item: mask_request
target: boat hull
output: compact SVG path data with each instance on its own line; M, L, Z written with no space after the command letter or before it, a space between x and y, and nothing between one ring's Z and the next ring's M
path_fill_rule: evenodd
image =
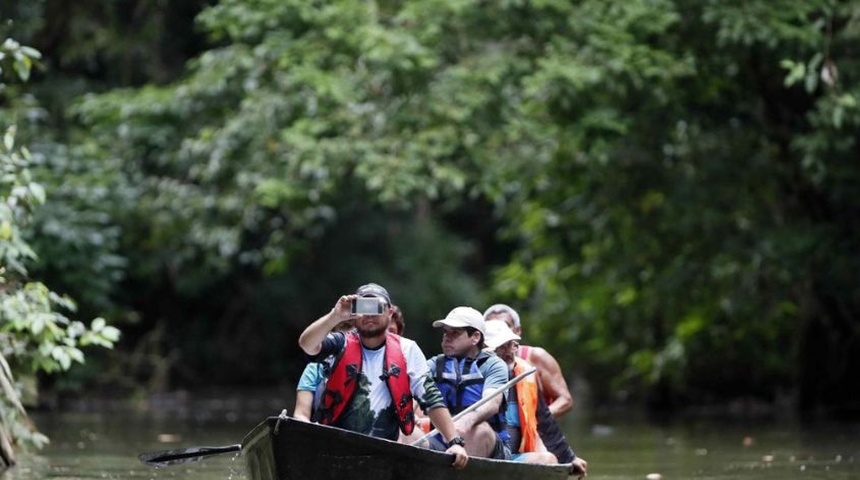
M284 416L268 418L249 433L243 441L242 453L246 460L249 480L491 480L544 480L567 479L570 465L535 465L516 462L470 457L467 467L460 470L453 469L451 455L360 434L333 427L304 422Z

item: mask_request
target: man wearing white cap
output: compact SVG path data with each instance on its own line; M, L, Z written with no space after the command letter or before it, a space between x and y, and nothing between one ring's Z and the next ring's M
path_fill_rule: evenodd
M507 382L508 370L504 362L491 353L484 351L485 324L481 313L473 308L460 306L451 310L444 319L433 322L433 326L442 329L442 353L428 360L427 365L451 413L455 415L485 397L490 396ZM502 396L497 395L478 408L455 421L457 432L464 438L468 455L501 459L510 458L503 421L500 411Z
M512 453L512 459L520 462L546 464L571 463L571 474L581 477L587 474L587 463L583 458L578 458L570 447L563 433L547 407L535 375L529 375L506 392L505 424L509 435L509 447ZM532 365L517 355L518 343L520 336L513 332L503 321L486 322L486 349L491 350L508 365L511 379L533 369Z
M553 416L558 418L570 411L573 405L572 396L557 360L545 349L535 346L520 345L518 352L519 356L538 368L539 381L545 396L546 401ZM483 316L486 322L495 321L504 321L513 332L521 336L522 332L519 314L510 306L503 304L495 304L486 309Z

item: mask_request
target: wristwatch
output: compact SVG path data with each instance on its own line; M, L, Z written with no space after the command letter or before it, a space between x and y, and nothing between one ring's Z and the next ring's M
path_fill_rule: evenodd
M464 448L465 448L465 441L463 437L459 436L455 436L447 442L446 447L446 449L449 448L454 445L458 445Z

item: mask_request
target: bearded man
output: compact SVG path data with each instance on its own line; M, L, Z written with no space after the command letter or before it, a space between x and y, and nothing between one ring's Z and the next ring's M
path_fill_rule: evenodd
M444 441L438 449L454 455L453 468L464 468L468 459L463 438L459 436L441 394L428 370L425 357L419 346L413 341L388 332L392 312L390 295L385 288L374 282L359 287L355 293L341 296L331 310L307 327L299 338L299 345L312 361L323 362L327 380L319 406L312 420L372 436L396 441L401 431L406 435L411 434L415 424L413 398L440 431ZM331 332L337 325L350 320L354 321L355 329L348 332ZM364 310L355 306L369 302L371 308Z

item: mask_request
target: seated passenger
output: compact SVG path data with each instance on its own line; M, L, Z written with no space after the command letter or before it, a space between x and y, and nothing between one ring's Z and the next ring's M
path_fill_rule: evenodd
M492 353L483 351L484 343L484 322L482 314L471 307L457 307L450 311L445 319L434 321L432 326L443 329L442 353L427 360L427 366L436 383L451 414L456 415L485 397L489 396L507 382L508 370L504 362ZM510 453L507 448L503 420L500 414L502 395L498 395L455 421L456 432L465 439L468 455L501 459L510 459Z
M405 319L400 308L396 305L391 305L391 320L389 324L388 331L395 334L402 336L404 335L405 325Z
M506 392L505 421L510 440L508 444L513 460L539 464L571 463L571 473L581 477L587 474L587 463L584 459L576 457L547 406L535 373L521 380ZM534 368L527 361L517 356L518 342L520 338L503 322L492 321L486 323L486 342L488 349L492 349L509 367L509 376L513 378Z
M567 413L572 409L573 401L571 393L557 360L546 350L537 346L519 345L518 355L526 360L532 365L538 368L538 375L548 407L555 418L559 418ZM519 314L510 306L503 304L494 304L484 312L484 318L486 322L501 320L505 322L512 331L518 335L522 336L522 328Z
M296 388L296 401L293 414L293 418L307 422L311 421L312 415L319 405L321 395L325 388L326 372L325 373L327 362L309 362L304 369ZM354 329L354 320L348 320L341 323L331 331L344 332ZM333 363L334 358L330 358L328 364Z

